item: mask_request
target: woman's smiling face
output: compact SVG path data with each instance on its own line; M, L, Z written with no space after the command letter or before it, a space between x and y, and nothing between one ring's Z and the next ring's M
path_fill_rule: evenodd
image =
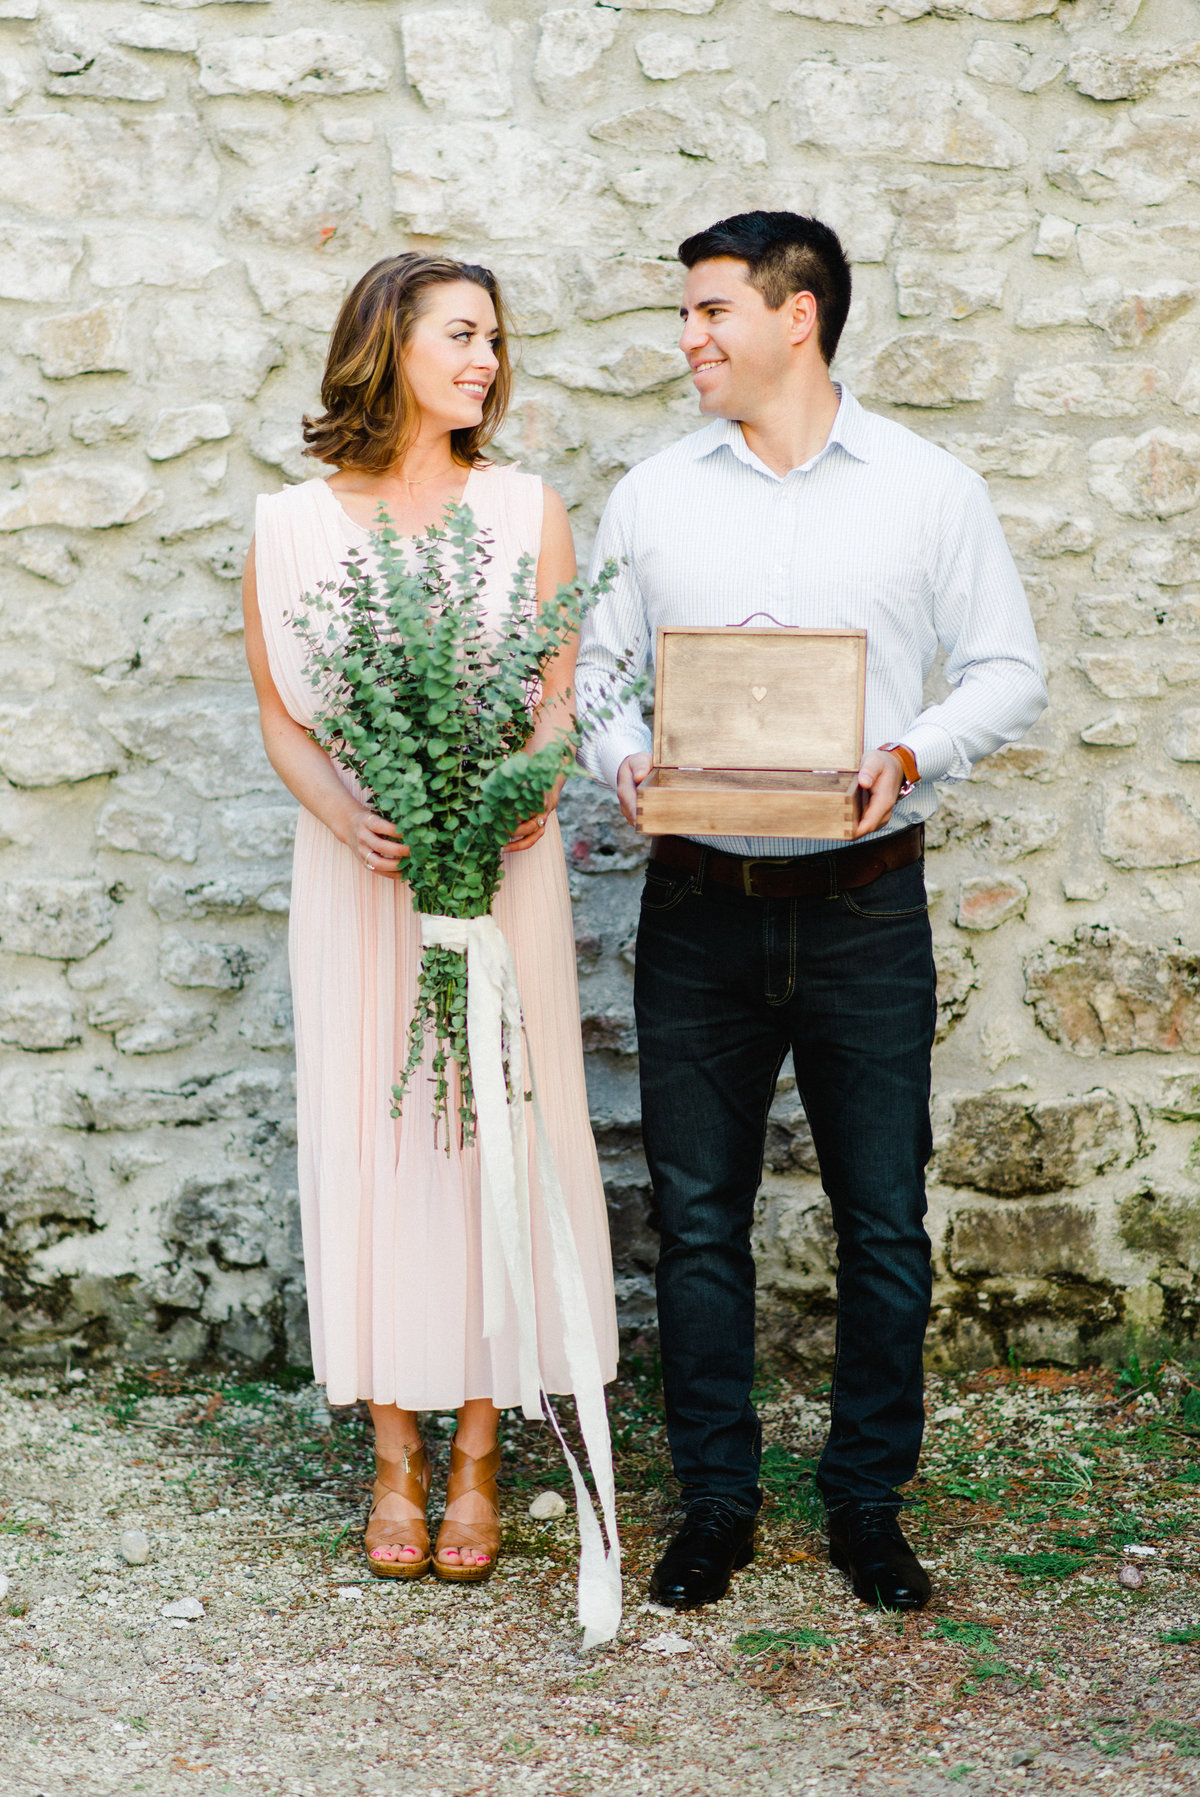
M499 368L495 347L500 334L493 302L485 290L466 280L436 284L427 290L425 302L403 354L403 366L408 385L426 423L450 430L469 430L479 425L484 405Z

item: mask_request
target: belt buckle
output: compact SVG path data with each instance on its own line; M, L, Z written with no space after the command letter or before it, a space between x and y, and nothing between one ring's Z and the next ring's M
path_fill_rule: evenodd
M763 896L757 891L754 881L754 871L758 866L764 864L758 859L742 859L742 873L743 889L746 896L757 897Z

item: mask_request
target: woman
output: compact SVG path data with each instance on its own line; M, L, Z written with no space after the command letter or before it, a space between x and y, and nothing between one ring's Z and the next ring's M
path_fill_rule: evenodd
M481 453L502 421L511 383L500 291L487 269L412 253L377 262L349 294L333 331L321 392L324 416L305 422L306 452L338 471L260 500L244 581L246 645L270 761L299 804L290 936L298 1063L299 1179L315 1375L335 1405L367 1399L375 1425L376 1477L364 1549L373 1576L479 1582L494 1571L499 1544L497 1412L520 1401L514 1307L502 1335L483 1338L478 1151L435 1144L431 1111L417 1082L398 1122L389 1114L414 1004L420 945L408 887L396 877L406 851L393 826L371 811L355 782L308 734L318 702L306 675L302 642L288 620L302 594L339 577L351 551L367 550L382 512L401 537L414 538L442 522L448 504L462 501L492 538L486 597L497 621L522 554L535 558L539 601L576 575L570 528L561 499L532 475L486 462ZM494 913L515 957L530 1051L587 1288L591 1325L606 1381L615 1373L616 1329L605 1205L586 1108L569 895L555 809L561 777L540 813L515 831ZM570 1390L545 1225L535 1190L532 1217L538 1348L546 1391ZM432 1555L425 1520L430 1475L418 1428L419 1411L457 1409L444 1520ZM569 719L574 645L547 669L531 748L555 738Z

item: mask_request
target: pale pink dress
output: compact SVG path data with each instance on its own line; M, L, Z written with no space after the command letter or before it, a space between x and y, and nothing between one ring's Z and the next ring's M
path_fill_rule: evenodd
M302 809L296 834L290 937L298 1074L299 1184L314 1370L335 1405L365 1399L415 1410L455 1408L468 1398L489 1398L501 1408L520 1403L513 1305L503 1335L483 1340L480 1258L480 1183L477 1151L434 1146L430 1089L422 1072L415 1076L398 1123L390 1117L391 1087L404 1058L419 965L419 934L406 884L374 874L315 817ZM541 842L510 856L493 912L514 954L533 1067L580 1257L603 1377L615 1376L617 1337L606 1210L585 1092L571 908L559 828L553 816ZM257 588L271 671L288 714L309 728L316 696L305 676L303 646L287 619L302 595L338 574L350 550L369 546L370 532L350 518L323 479L315 478L258 501L256 528ZM519 556L540 551L543 501L541 480L509 466L472 470L463 499L493 541L486 597L494 615L504 603ZM548 1392L570 1391L532 1145L534 1270L541 1365Z

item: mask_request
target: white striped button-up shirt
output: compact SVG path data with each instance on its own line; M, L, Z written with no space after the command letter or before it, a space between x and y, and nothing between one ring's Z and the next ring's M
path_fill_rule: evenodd
M620 564L615 583L584 623L575 682L581 715L607 708L579 753L582 766L612 787L625 757L651 749L651 736L636 701L612 702L620 662L636 673L652 661L659 626L737 624L754 612L766 612L784 626L867 630L865 747L901 740L913 750L922 778L912 793L899 802L881 836L923 820L936 809L935 781L967 778L975 761L1027 733L1046 705L1045 677L1025 594L982 479L949 454L900 425L864 410L843 386L837 415L825 447L806 464L779 477L751 451L737 422L713 422L632 469L616 486L603 514L593 556L592 578L610 557ZM739 856L779 857L826 852L842 843L791 839L714 837L696 839ZM923 708L923 688L941 647L951 692L940 702Z

